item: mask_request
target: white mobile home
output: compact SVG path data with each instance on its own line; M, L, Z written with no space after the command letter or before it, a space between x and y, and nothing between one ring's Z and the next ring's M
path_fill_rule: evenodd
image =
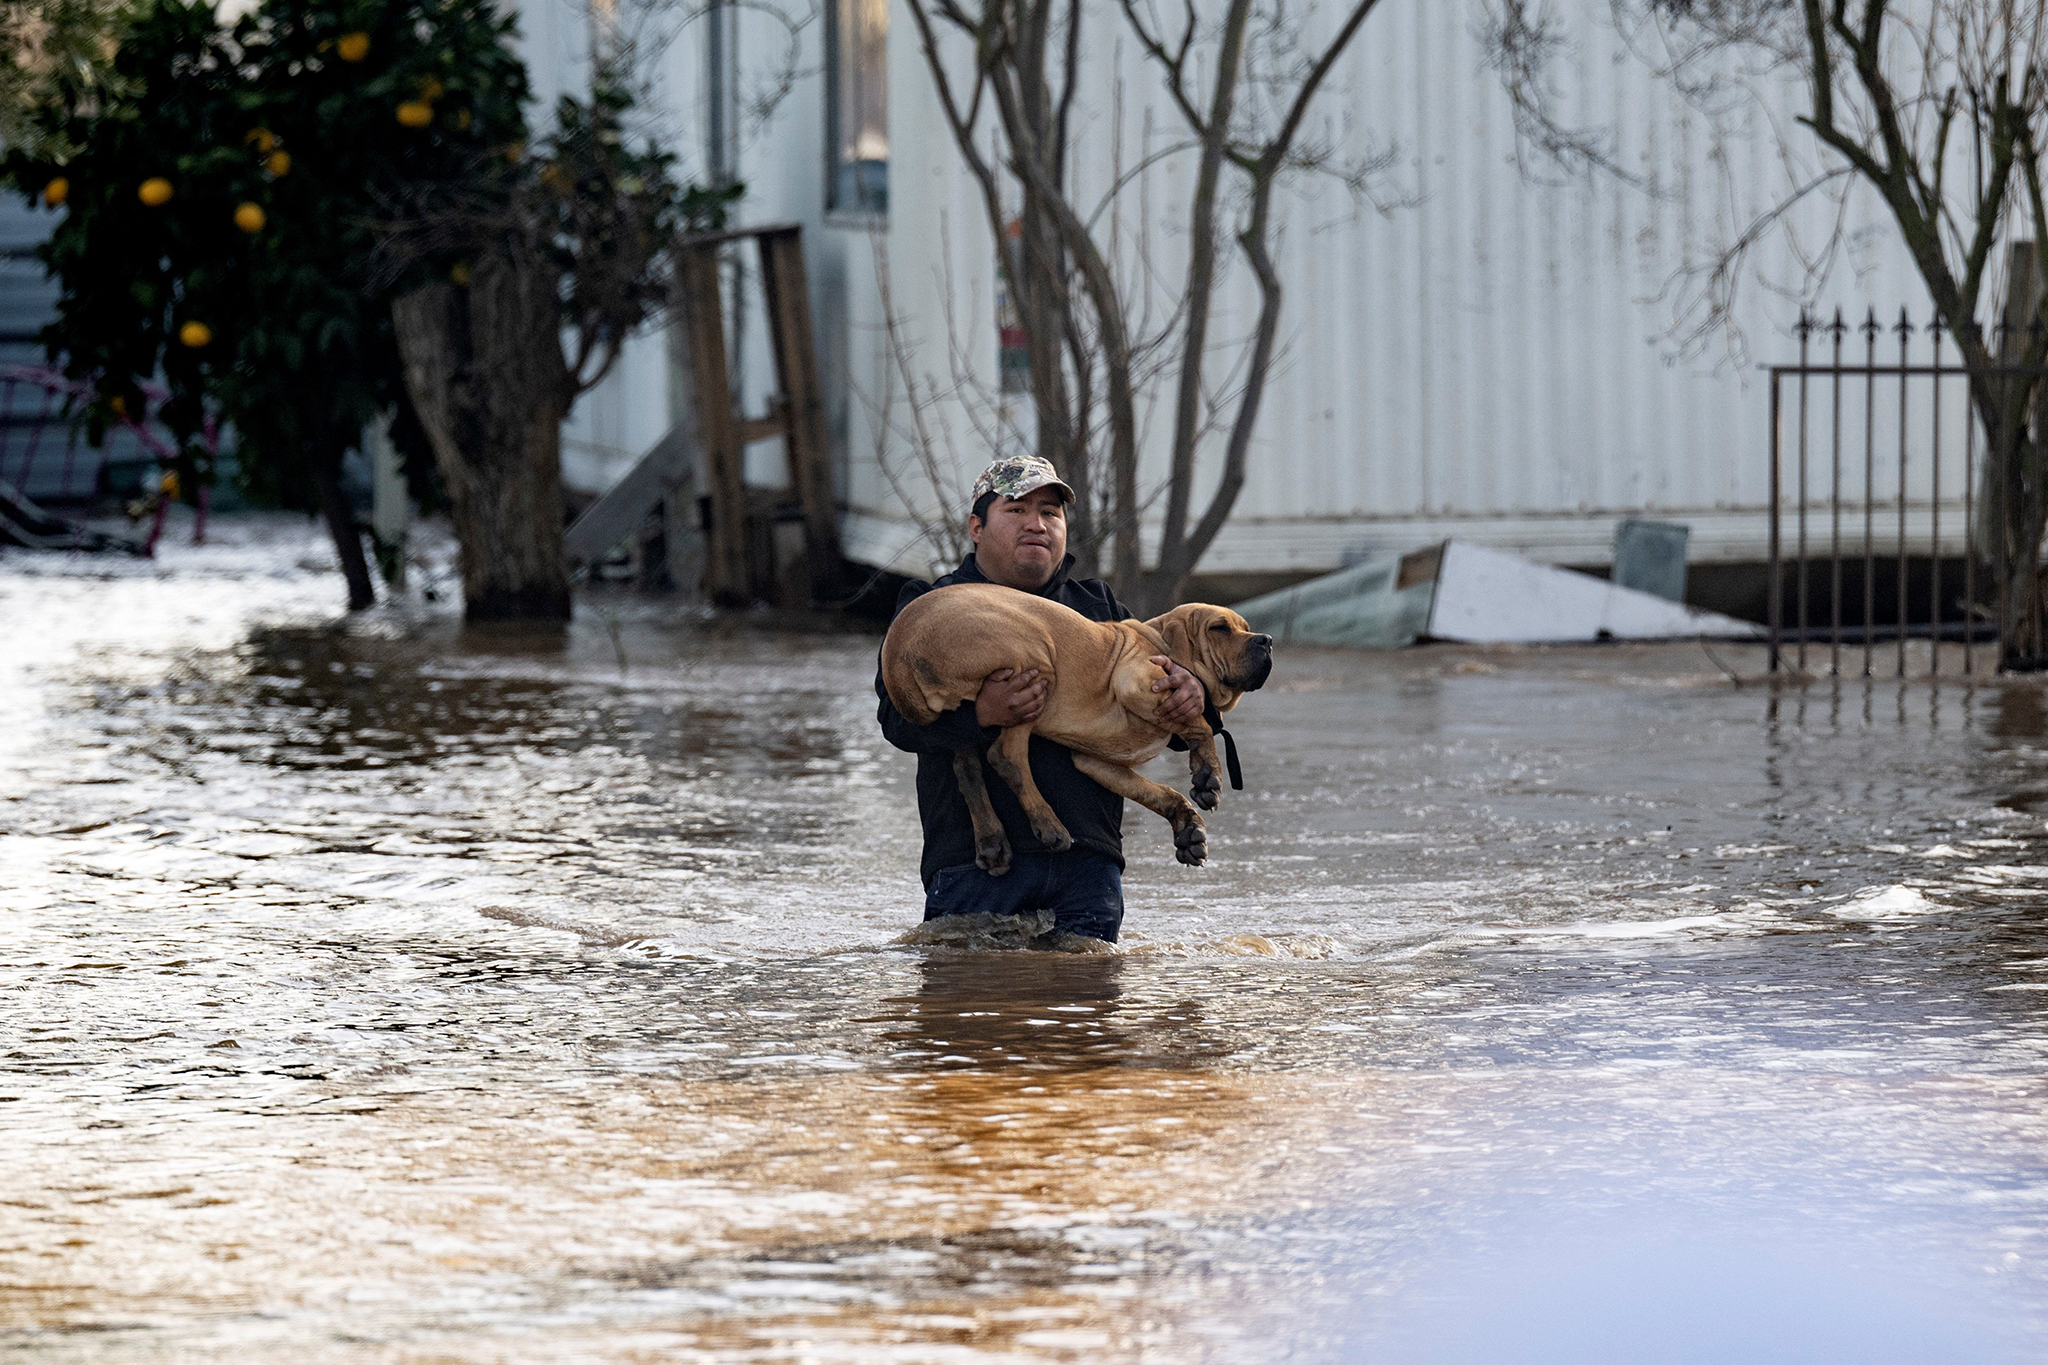
M1695 561L1759 561L1765 554L1767 403L1758 363L1791 358L1803 254L1832 245L1832 267L1809 295L1825 308L1927 311L1924 293L1874 200L1851 197L1838 233L1836 205L1817 197L1758 244L1735 302L1735 328L1683 346L1700 269L1818 161L1784 152L1772 127L1790 122L1753 100L1709 119L1665 84L1595 0L1567 5L1578 40L1554 73L1566 107L1581 126L1609 130L1618 174L1573 175L1525 154L1480 34L1483 6L1387 0L1368 19L1320 105L1321 136L1342 155L1391 152L1365 200L1332 177L1305 173L1283 192L1278 252L1287 292L1280 359L1261 417L1244 496L1198 572L1254 582L1321 571L1450 536L1560 564L1604 563L1617 517L1646 514L1690 524ZM832 0L785 15L713 1L677 11L660 64L659 124L693 175L733 174L748 185L741 220L804 225L846 552L867 565L923 575L936 555L919 526L948 500L877 415L892 392L901 427L905 373L938 392L930 428L949 433L962 487L988 455L991 435L1028 420L1028 403L1002 391L995 243L936 103L912 21L899 0ZM1185 157L1154 158L1175 139L1175 116L1109 3L1087 10L1089 75L1079 102L1078 185L1128 184L1103 220L1171 277L1191 172ZM660 337L648 337L573 417L565 458L573 485L600 489L668 429L672 386ZM576 0L524 0L527 52L542 92L574 83L590 48L593 18ZM773 379L757 312L739 319L736 364L744 407L759 412ZM750 482L780 481L780 451L765 442L747 453ZM1227 282L1224 333L1250 315L1247 274ZM1164 418L1148 429L1148 459L1164 449ZM885 283L904 360L891 352Z

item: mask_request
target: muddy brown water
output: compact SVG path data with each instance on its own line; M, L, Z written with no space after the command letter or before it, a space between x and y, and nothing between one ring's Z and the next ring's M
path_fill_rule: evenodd
M1115 954L1027 950L1005 925L919 930L911 764L873 726L874 637L701 620L656 601L591 598L566 637L473 634L418 603L338 624L335 582L303 523L252 518L149 566L7 555L0 580L0 1344L28 1359L1114 1361L2037 1359L2048 1342L2048 863L2048 720L2037 684L1980 678L1735 687L1696 646L1365 654L1283 650L1272 685L1238 713L1248 786L1213 816L1210 866L1178 868L1163 824L1132 810L1127 940Z

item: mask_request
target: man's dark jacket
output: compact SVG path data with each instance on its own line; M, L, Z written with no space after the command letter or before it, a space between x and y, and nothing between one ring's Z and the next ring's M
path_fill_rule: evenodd
M879 723L890 744L918 755L917 791L924 838L921 876L928 887L939 869L974 862L975 852L971 822L953 770L952 755L969 749L981 755L985 784L1014 851L1041 852L1015 794L988 766L985 755L1001 730L978 725L972 700L923 727L906 720L889 699L878 667ZM1033 734L1029 743L1030 763L1037 786L1074 839L1075 849L1103 855L1124 866L1121 838L1123 800L1075 769L1069 749ZM1120 621L1133 616L1100 579L1070 580L1071 554L1037 594L1070 607L1093 621ZM897 613L928 590L957 583L989 583L971 554L958 569L929 585L916 580L904 585L895 608Z

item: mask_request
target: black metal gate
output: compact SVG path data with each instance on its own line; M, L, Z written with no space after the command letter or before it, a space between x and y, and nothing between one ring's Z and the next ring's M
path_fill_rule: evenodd
M1829 673L1841 674L1845 645L1867 677L1881 668L1885 652L1898 676L1906 674L1908 638L1929 639L1932 672L1942 671L1944 643L1955 642L1963 674L1980 671L1980 647L1995 646L1998 616L1980 599L1992 576L1979 565L1980 427L1970 401L1967 373L1940 320L1916 328L1902 309L1896 324L1880 324L1873 310L1853 328L1838 311L1830 324L1802 316L1798 364L1770 366L1769 667L1778 672L1788 660L1806 672L1810 653L1825 648ZM1993 372L2014 376L2044 373L2009 365ZM1816 339L1827 348L1825 361L1814 356Z

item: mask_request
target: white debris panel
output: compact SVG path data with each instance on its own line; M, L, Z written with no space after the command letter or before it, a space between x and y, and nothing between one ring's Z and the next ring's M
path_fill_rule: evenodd
M1538 564L1501 551L1454 539L1404 556L1366 563L1240 604L1237 609L1256 628L1283 642L1358 647L1392 647L1430 640L1478 643L1555 643L1707 637L1729 639L1760 639L1764 629L1757 624L1693 608L1579 572Z

